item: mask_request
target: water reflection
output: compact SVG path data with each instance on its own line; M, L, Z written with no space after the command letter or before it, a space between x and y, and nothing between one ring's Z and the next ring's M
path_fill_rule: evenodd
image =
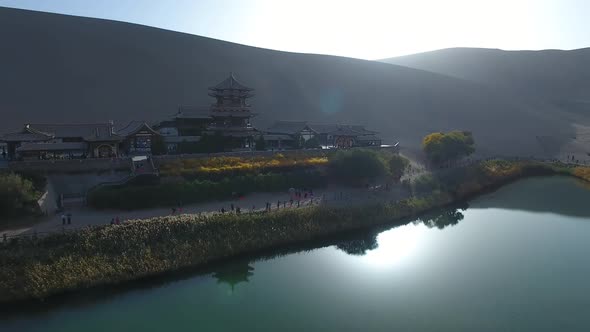
M468 203L463 203L444 208L424 215L423 215L413 223L421 223L429 228L433 228L444 229L445 227L452 226L456 225L460 221L464 219L463 211L465 211L468 207Z
M367 251L376 249L378 246L377 237L380 232L374 231L365 231L361 233L350 237L354 238L345 239L336 243L336 248L350 255L360 256L365 255Z
M399 250L406 246L405 244L411 244L418 233L413 227L407 227L405 224L411 220L401 222L399 226L393 228L389 225L365 231L359 231L349 234L335 242L335 247L349 255L358 256L363 256L370 252L374 252L387 242L387 247L395 246ZM458 224L464 217L463 213L468 207L468 203L460 203L428 213L413 221L414 226L422 224L429 228L436 228L441 229ZM383 239L377 239L382 235Z
M250 266L248 261L244 261L226 265L212 275L216 280L218 284L228 284L231 288L231 292L233 293L236 285L242 282L246 283L249 282L249 278L253 276L254 267Z

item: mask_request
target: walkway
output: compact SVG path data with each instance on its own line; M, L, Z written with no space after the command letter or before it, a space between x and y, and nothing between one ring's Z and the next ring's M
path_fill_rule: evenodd
M84 206L66 211L72 214L72 225L62 226L61 214L45 217L38 223L34 225L0 232L8 237L23 235L41 234L60 232L91 226L110 224L112 218L118 217L122 223L128 220L141 219L172 215L172 208L156 208L130 211L110 210L95 210ZM299 208L303 208L312 204L325 204L333 206L346 206L361 205L370 202L385 202L396 201L409 196L399 185L386 192L384 185L370 188L355 188L334 186L321 190L314 190L313 203L309 197L300 201ZM291 206L289 193L255 193L246 196L242 199L207 202L184 206L181 212L178 208L175 214L219 213L222 208L229 212L233 203L234 208L239 207L244 214L254 211L264 211L267 202L271 204L272 210L276 210L279 201L279 209L298 207L296 200Z

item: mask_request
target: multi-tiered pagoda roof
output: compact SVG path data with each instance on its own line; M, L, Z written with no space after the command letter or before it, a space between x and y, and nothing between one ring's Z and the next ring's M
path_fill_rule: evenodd
M209 96L217 98L221 97L223 98L228 97L249 98L254 96L253 89L246 86L237 80L233 73L230 73L230 76L223 81L213 87L209 87Z

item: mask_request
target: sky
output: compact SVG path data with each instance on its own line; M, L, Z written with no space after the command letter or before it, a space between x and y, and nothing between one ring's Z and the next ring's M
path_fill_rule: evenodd
M509 50L570 49L590 47L590 0L363 0L359 1L335 0L214 0L0 0L0 6L109 19L142 24L254 46L285 51L336 55L366 59L379 59L451 47L474 47L497 48Z

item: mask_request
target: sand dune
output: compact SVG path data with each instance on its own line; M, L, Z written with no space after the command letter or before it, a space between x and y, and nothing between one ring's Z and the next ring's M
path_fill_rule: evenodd
M254 125L265 127L275 120L298 120L355 122L380 131L386 142L400 141L404 146L417 147L422 136L433 131L456 129L473 131L480 151L507 154L555 154L575 136L572 123L558 116L554 105L538 105L478 82L384 63L332 56L288 53L257 48L186 34L138 25L112 21L0 8L0 132L16 130L25 122L73 122L113 120L123 122L135 119L157 120L174 113L179 105L206 105L210 102L206 88L225 78L231 70L246 84L256 89L256 96L252 102L259 114ZM546 144L539 140L541 135L552 143Z

